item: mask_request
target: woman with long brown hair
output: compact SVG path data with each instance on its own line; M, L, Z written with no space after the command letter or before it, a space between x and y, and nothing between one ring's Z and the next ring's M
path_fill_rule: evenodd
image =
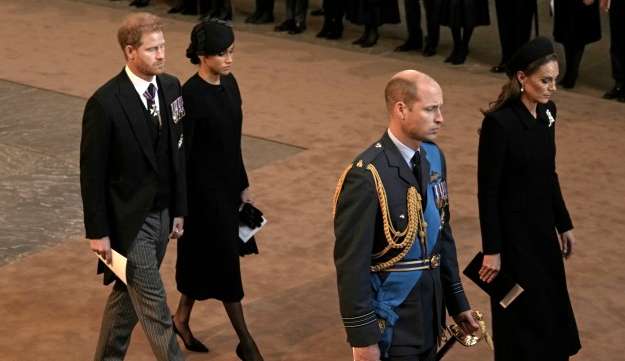
M505 309L495 299L491 300L496 361L532 361L539 360L562 361L567 359L581 348L578 332L567 289L563 258L568 258L574 250L575 240L572 223L563 198L555 168L555 128L557 124L556 106L550 99L555 91L559 68L552 44L548 39L539 37L521 47L508 64L509 81L505 84L498 98L485 113L480 134L478 157L478 196L484 258L479 277L486 282L492 282L500 271L511 276L525 291Z

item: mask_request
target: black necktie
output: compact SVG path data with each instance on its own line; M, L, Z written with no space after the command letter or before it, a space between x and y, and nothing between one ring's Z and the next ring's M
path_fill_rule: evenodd
M422 186L422 182L421 169L420 170L421 164L420 153L419 151L415 152L411 160L411 162L413 174L414 174L418 184L419 190Z
M151 118L156 128L160 130L161 124L161 117L155 102L156 92L156 87L151 83L150 83L147 90L143 94L147 101L147 108Z

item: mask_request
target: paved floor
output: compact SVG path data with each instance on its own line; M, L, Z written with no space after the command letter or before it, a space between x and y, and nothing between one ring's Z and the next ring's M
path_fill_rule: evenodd
M235 70L243 95L245 119L245 154L256 199L271 221L259 238L262 255L243 258L246 317L267 360L349 360L349 352L338 315L332 260L331 200L337 176L354 155L381 135L386 125L381 91L391 74L414 66L433 75L444 87L446 127L439 140L447 155L454 227L461 264L465 264L480 246L475 194L475 153L481 108L495 97L504 77L486 72L497 52L492 42L479 41L468 64L454 68L442 63L442 56L426 59L416 55L397 55L389 52L400 40L386 37L377 48L366 52L350 46L347 39L339 43L316 40L311 32L297 37L275 34L269 28L237 25L237 50ZM124 3L92 0L3 0L0 5L0 138L0 313L4 316L0 332L0 360L83 360L91 358L104 301L109 289L101 286L95 272L95 262L82 236L77 177L77 148L82 110L86 97L122 68L123 58L115 42L115 29L128 10ZM602 88L585 81L579 90L558 92L558 168L580 243L576 254L567 264L569 287L585 347L576 360L619 360L625 349L618 341L625 337L624 264L625 167L621 158L625 154L623 104L598 99ZM218 302L201 302L194 311L193 326L196 336L211 345L210 355L188 355L189 360L234 360L235 337ZM182 57L193 22L186 17L167 17L168 71L185 80L196 70ZM175 242L171 243L161 271L172 309L178 298L174 282ZM128 360L153 360L142 330L135 330ZM488 360L489 352L482 346L472 349L454 349L445 360ZM474 307L487 311L487 298L468 281L464 284ZM589 52L588 65L606 60ZM162 14L168 7L159 1L154 10Z

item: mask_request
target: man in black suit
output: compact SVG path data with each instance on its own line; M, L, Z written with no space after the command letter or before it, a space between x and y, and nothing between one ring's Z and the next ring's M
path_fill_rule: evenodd
M423 47L423 33L421 27L421 15L420 0L405 0L405 10L406 22L408 34L408 38L405 43L397 47L394 51L403 52L423 49L423 55L428 57L436 54L436 50L439 42L440 30L441 0L423 0L426 18L427 32L425 47Z
M601 7L604 11L609 12L610 30L610 55L612 67L612 75L615 82L613 87L602 96L607 99L616 99L621 102L625 102L625 0L600 0Z
M433 143L443 123L441 108L443 101L441 87L429 76L412 70L397 73L387 85L385 93L390 126L381 139L358 156L343 174L337 187L334 225L336 240L334 252L341 314L355 361L383 360L388 361L428 361L434 359L438 337L445 321L444 305L466 333L478 330L478 325L473 317L460 280L454 240L450 228L444 157L438 146Z
M127 257L127 286L117 279L109 297L104 312L95 360L123 360L134 326L140 322L158 361L184 360L173 333L171 318L159 269L170 236L175 239L183 233L183 217L187 209L185 186L184 158L182 154L182 119L184 114L179 81L174 77L164 73L165 45L160 18L148 13L133 13L126 18L118 32L118 39L126 59L126 66L120 73L97 90L87 102L83 119L80 160L80 174L86 234L92 250L110 262L112 248ZM104 284L110 284L116 277L99 261L98 273L104 272Z

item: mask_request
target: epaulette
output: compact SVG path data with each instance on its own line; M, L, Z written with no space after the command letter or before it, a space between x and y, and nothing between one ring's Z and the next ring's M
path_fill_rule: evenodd
M348 173L354 168L362 170L366 170L367 166L376 159L378 155L382 154L383 147L380 142L376 142L355 158L352 163L347 166L339 177L335 191L333 199L333 217L335 216L338 199L342 189L344 181Z
M363 152L354 159L353 163L352 163L354 167L362 168L366 168L368 164L372 163L378 156L382 154L383 148L382 144L380 142L376 142L369 147Z

